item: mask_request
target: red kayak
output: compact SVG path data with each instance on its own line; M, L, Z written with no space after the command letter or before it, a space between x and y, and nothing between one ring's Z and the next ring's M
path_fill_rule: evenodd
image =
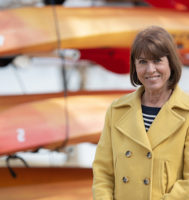
M0 113L0 155L13 153L18 151L33 150L42 147L50 148L53 149L61 146L66 140L66 144L73 144L83 142L88 142L97 143L103 126L105 113L108 107L113 100L123 95L123 92L115 94L87 95L71 96L66 98L52 98L45 100L22 104L6 110Z

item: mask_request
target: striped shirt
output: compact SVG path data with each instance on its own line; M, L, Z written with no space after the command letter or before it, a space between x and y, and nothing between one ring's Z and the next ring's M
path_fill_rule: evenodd
M149 129L154 120L161 108L157 107L150 107L142 105L142 113L145 127L146 131L147 133Z

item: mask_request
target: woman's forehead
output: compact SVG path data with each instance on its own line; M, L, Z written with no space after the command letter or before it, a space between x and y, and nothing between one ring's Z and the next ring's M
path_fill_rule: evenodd
M134 57L138 59L140 57L152 60L155 59L157 59L166 55L167 55L167 49L163 47L160 45L159 45L152 43L144 43L146 42L142 43L144 44L140 43L139 44L135 46L134 55Z
M143 59L152 60L157 59L164 56L161 55L161 56L157 54L151 54L153 53L144 54L142 51L142 53L137 56L136 54L135 60L136 59Z
M141 53L138 57L137 59L147 59L148 57L143 53Z
M137 52L135 55L135 59L146 59L151 60L158 59L164 56L166 56L166 54L162 52L158 51L144 51L146 50L142 51L141 49L141 52Z

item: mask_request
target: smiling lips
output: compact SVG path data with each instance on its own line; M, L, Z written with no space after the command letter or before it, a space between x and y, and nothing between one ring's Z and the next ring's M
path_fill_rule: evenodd
M154 80L160 77L160 75L155 75L157 76L149 76L145 77L145 79Z

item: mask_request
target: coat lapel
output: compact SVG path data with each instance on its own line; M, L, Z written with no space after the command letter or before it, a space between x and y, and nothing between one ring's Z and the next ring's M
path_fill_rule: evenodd
M153 149L172 135L177 132L178 129L182 126L185 121L185 120L184 116L180 115L178 111L181 110L185 110L188 112L189 109L188 104L189 98L177 85L172 95L169 100L165 103L156 117L150 128L148 132L148 137L151 144L152 149Z
M165 140L170 137L171 137L172 134L176 133L177 130L181 127L185 120L182 116L178 115L175 114L173 110L170 109L167 104L163 106L156 118L152 124L147 134L152 148L153 149Z
M147 134L146 132L143 120L141 106L141 95L144 89L143 87L140 88L135 92L126 96L118 101L114 106L115 109L125 109L121 112L125 114L123 114L116 123L115 126L118 130L138 144L151 151L153 149L172 135L177 132L178 129L182 126L186 119L176 111L181 110L185 110L189 111L188 100L189 102L189 96L182 92L177 85L170 99L165 104L161 109L159 113L152 124Z
M141 102L140 97L143 90L143 88L140 88L139 90L132 94L130 95L132 96L128 97L124 103L120 102L115 106L114 105L115 109L124 109L125 112L124 113L122 117L116 122L115 127L121 132L135 142L149 150L151 150L151 146L145 129L143 120L142 115L141 106Z

